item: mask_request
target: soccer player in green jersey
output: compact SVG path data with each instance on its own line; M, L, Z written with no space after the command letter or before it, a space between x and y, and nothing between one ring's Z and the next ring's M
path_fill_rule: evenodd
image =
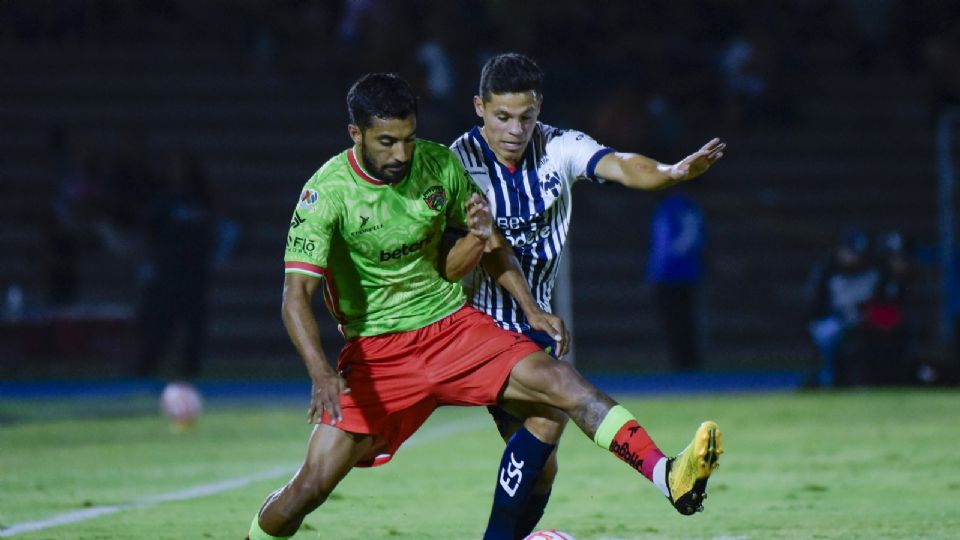
M669 484L672 496L694 512L701 502L699 487L711 473L722 450L719 430L714 422L702 423L692 443L668 468L667 460L629 412L587 382L568 364L556 361L523 335L499 328L491 318L469 306L459 280L485 257L498 259L493 266L503 270L505 281L519 279L509 244L493 228L489 207L455 156L442 145L416 139L417 101L408 84L393 74L370 74L355 82L347 96L353 147L333 157L309 180L300 195L287 238L282 318L313 382L307 421L315 424L304 463L289 482L269 496L250 526L249 540L287 538L296 533L306 515L318 508L353 467L384 464L439 405L504 406L547 405L564 411L586 435L656 483ZM319 288L346 340L335 369L329 365L322 349L311 299ZM442 262L438 246L446 226L467 230ZM513 472L522 474L523 462Z

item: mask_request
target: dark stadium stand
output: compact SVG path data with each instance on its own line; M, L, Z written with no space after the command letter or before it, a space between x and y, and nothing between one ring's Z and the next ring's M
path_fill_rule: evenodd
M921 244L935 243L937 199L932 130L922 82L901 72L866 74L850 73L834 50L824 49L810 59L818 65L815 78L803 82L798 125L747 133L721 134L730 147L722 162L706 176L697 195L704 207L707 222L710 262L706 282L707 326L707 369L786 367L804 370L813 360L806 333L807 299L806 282L812 266L832 245L846 227L856 226L869 230L898 229ZM667 369L650 300L641 291L647 217L652 208L649 195L618 190L580 188L573 235L578 351L585 369L604 370L612 358L617 366L651 369ZM934 340L939 281L934 265L919 266L914 290L921 350ZM691 144L714 134L708 131Z
M34 46L0 48L0 111L0 285L19 284L26 293L27 315L41 313L43 281L38 263L43 257L37 210L50 202L57 185L47 158L47 130L59 124L105 154L117 146L130 130L144 130L153 156L162 156L162 150L183 145L195 149L209 169L218 206L241 225L240 247L229 265L215 272L207 373L220 376L259 374L296 377L303 372L280 323L279 310L283 242L292 205L302 183L323 161L346 144L342 86L276 74L255 74L224 50L210 46L97 45L72 48ZM903 72L852 73L827 49L812 54L816 76L806 81L796 125L727 133L718 130L685 134L685 149L716 135L726 138L730 152L705 179L699 195L707 216L710 260L706 296L708 327L706 365L707 370L749 369L794 370L807 368L812 353L806 335L805 284L811 265L833 242L843 227L897 228L924 244L935 241L936 184L930 123L925 106L923 83ZM578 360L585 371L661 371L667 367L650 301L642 285L648 223L654 197L613 187L579 186L576 192L572 243ZM91 247L82 258L80 304L136 308L138 251L135 246L118 254ZM934 268L920 267L921 338L929 343L937 304ZM107 373L128 376L133 358L87 358L110 367ZM340 339L329 319L323 319L326 344L333 355ZM23 360L8 356L0 360L0 373L18 372L10 364Z

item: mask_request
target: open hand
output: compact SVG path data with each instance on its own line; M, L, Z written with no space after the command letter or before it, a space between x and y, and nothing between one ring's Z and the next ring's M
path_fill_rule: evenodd
M326 411L333 425L343 420L340 399L340 394L349 394L350 390L342 373L334 373L331 369L330 373L313 381L310 406L308 410L307 421L314 424L321 423L324 411Z
M715 162L721 158L726 147L725 143L721 142L719 138L714 138L703 146L700 150L688 156L681 161L671 167L670 176L675 180L689 180L695 178L708 170Z
M466 203L467 216L467 224L469 233L486 242L492 234L492 217L487 199L479 194L473 193Z
M570 339L564 321L559 317L550 313L541 310L526 317L532 329L541 331L547 333L556 343L556 357L559 358L563 356L568 352Z

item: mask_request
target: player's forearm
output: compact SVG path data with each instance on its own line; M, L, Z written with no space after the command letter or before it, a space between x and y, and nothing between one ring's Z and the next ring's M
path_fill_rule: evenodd
M472 234L468 234L459 238L447 254L444 266L444 277L449 281L458 281L471 272L480 262L484 252L486 241Z
M503 273L498 280L498 284L502 287L507 290L519 305L525 316L529 318L535 313L541 312L541 309L533 297L526 279L521 270L517 267L516 269L511 269Z
M674 165L667 165L645 156L633 153L610 153L603 157L597 165L595 172L597 176L605 180L616 182L633 189L654 190L663 188L674 184L682 180Z
M624 181L622 183L627 187L646 190L655 190L664 188L682 181L673 175L673 165L664 164L645 156L638 154L632 154L624 160L622 165Z
M303 360L312 380L316 380L329 375L333 372L322 349L319 326L317 322L308 298L302 295L290 294L285 290L282 312L283 323L292 342Z
M484 270L497 281L498 285L504 288L518 303L525 315L529 316L535 310L540 310L539 306L534 299L515 253L509 245L505 243L498 246L485 255L481 261Z

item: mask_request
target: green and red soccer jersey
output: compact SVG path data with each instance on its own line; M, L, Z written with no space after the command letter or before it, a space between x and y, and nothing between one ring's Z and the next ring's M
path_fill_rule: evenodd
M387 184L366 173L353 149L346 150L326 162L305 184L292 218L285 249L285 271L323 278L323 294L329 311L340 324L345 337L367 336L418 329L442 318L462 306L466 299L460 283L447 281L439 274L437 249L446 225L466 229L466 200L478 189L448 147L420 139L416 144L408 177L395 184Z

